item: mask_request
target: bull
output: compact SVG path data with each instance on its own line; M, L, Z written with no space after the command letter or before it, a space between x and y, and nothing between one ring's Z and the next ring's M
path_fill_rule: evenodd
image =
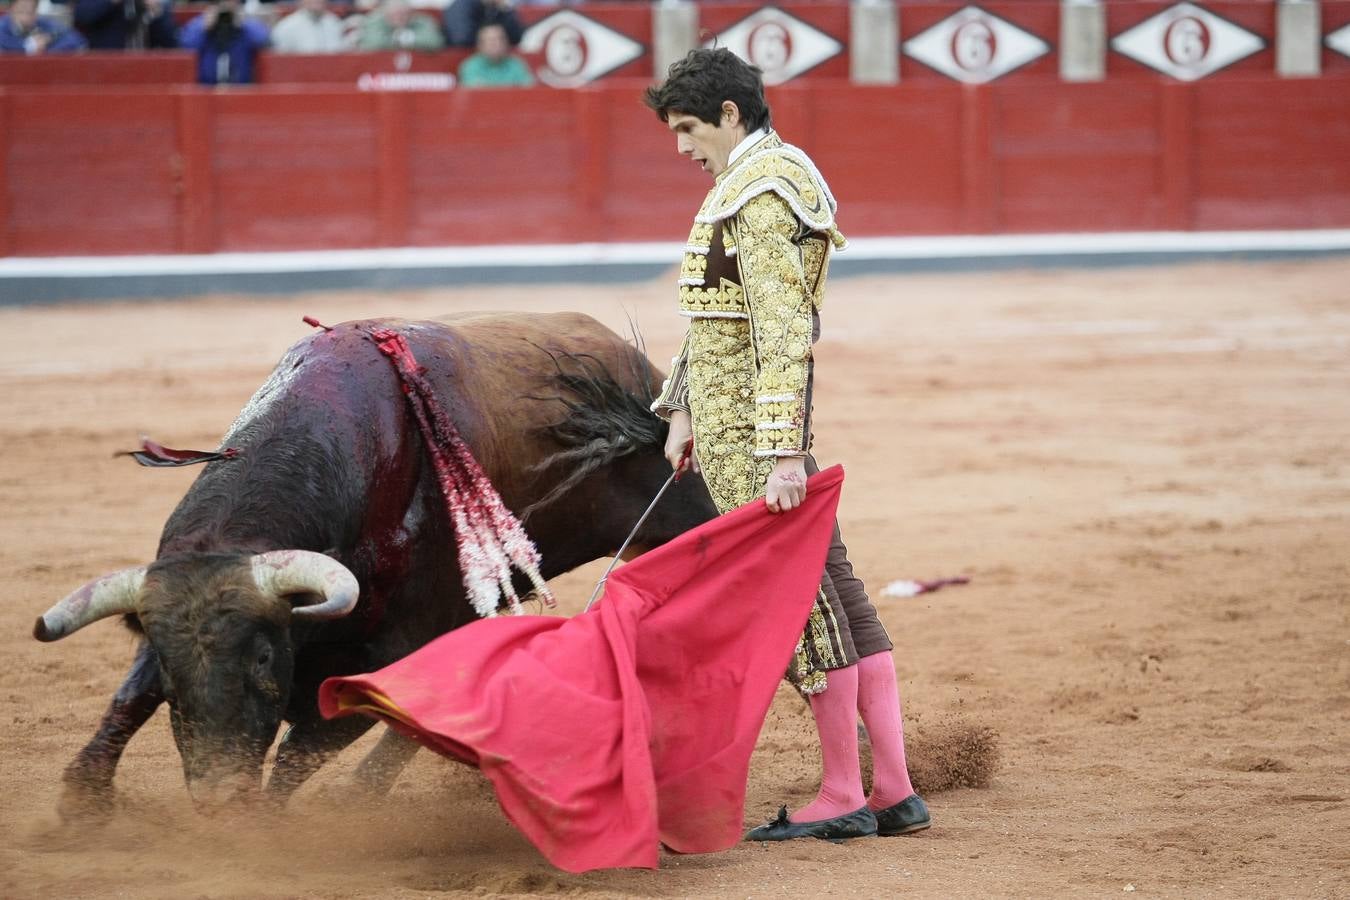
M433 322L370 320L346 323L307 337L290 348L223 437L231 453L207 464L166 521L154 562L91 581L52 607L35 624L38 640L58 640L100 619L120 615L141 639L131 668L90 741L65 768L61 811L67 815L108 810L117 765L130 737L166 702L189 793L204 807L262 794L263 761L283 723L287 723L264 794L282 802L322 764L372 726L366 716L325 721L317 710L317 687L326 678L382 668L446 632L478 618L461 577L453 523L399 375L370 338L375 329L393 329L405 337L434 392L507 507L521 515L542 557L540 574L547 579L616 550L671 471L663 453L664 425L646 410L660 377L639 349L583 314L461 314ZM688 478L666 495L634 539L633 554L657 545L716 515L705 490ZM383 739L359 769L374 788L387 787L412 751Z

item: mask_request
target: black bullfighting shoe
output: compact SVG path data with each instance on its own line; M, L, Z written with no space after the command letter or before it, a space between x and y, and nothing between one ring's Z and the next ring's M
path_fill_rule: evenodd
M912 794L898 803L875 813L877 821L877 835L890 836L902 835L926 829L931 826L931 817L923 799L916 794Z
M802 823L789 822L786 806L780 808L776 819L750 830L744 838L748 841L781 841L799 838L813 838L838 842L848 839L873 835L877 833L877 819L871 810L865 806L851 813L828 819Z

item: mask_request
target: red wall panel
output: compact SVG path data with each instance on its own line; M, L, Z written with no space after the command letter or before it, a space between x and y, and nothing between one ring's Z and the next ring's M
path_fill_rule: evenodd
M172 94L125 94L111 102L97 94L12 93L8 99L10 126L2 136L6 158L8 253L15 255L48 255L70 253L165 253L177 250L175 191L175 108Z
M10 211L10 195L11 191L10 160L12 146L9 141L4 140L3 136L11 134L13 129L11 111L12 97L0 89L0 256L11 255L11 240L12 222Z
M410 189L408 242L414 245L514 241L589 240L588 236L566 234L573 227L584 230L587 223L571 223L573 178L588 147L573 128L575 93L524 90L415 94L409 126Z
M998 185L998 230L1021 232L1147 229L1165 228L1161 158L1163 150L1158 118L1159 92L1154 86L1104 83L1069 85L1048 93L1042 85L1008 85L999 84L993 92L996 141L993 149Z
M1264 81L1256 91L1251 85L1205 84L1195 85L1193 114L1194 156L1193 182L1194 224L1196 228L1298 228L1345 227L1350 188L1350 92L1346 81L1316 80Z
M195 53L188 51L157 51L149 53L127 53L116 51L91 51L78 54L58 54L34 56L0 54L0 86L38 85L49 86L146 84L151 85L192 84L196 77Z
M376 244L377 199L377 132L374 114L375 98L370 94L342 92L270 94L221 92L215 99L212 126L212 150L217 242L221 250L257 250L285 246L297 249L360 247Z

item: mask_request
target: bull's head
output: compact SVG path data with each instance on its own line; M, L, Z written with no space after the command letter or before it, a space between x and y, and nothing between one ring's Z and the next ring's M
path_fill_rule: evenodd
M56 641L101 618L135 613L160 662L160 679L189 790L197 801L211 805L258 789L264 757L275 736L289 698L294 664L294 650L289 627L292 620L323 620L344 616L354 608L358 597L358 582L348 569L325 555L304 551L278 551L261 554L198 554L161 560L149 566L127 569L92 581L60 601L37 620L33 633L39 641Z

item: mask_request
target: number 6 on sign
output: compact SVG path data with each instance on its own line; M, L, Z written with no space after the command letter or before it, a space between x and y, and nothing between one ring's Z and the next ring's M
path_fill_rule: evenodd
M520 43L520 50L527 54L541 54L543 63L536 74L542 82L554 87L576 87L598 79L641 57L646 50L639 42L599 22L570 10L561 10L543 19L526 30Z
M967 83L985 83L998 78L1047 54L1050 48L1047 42L999 17L973 6L968 6L950 15L903 44L903 50L906 55L953 79Z
M724 47L763 70L763 82L767 85L780 84L799 76L840 54L843 50L843 44L830 35L779 9L768 7L756 11L704 43L705 48Z
M1110 44L1113 50L1159 72L1184 81L1202 78L1265 48L1264 39L1198 6L1188 3L1180 3L1144 20L1113 38Z

